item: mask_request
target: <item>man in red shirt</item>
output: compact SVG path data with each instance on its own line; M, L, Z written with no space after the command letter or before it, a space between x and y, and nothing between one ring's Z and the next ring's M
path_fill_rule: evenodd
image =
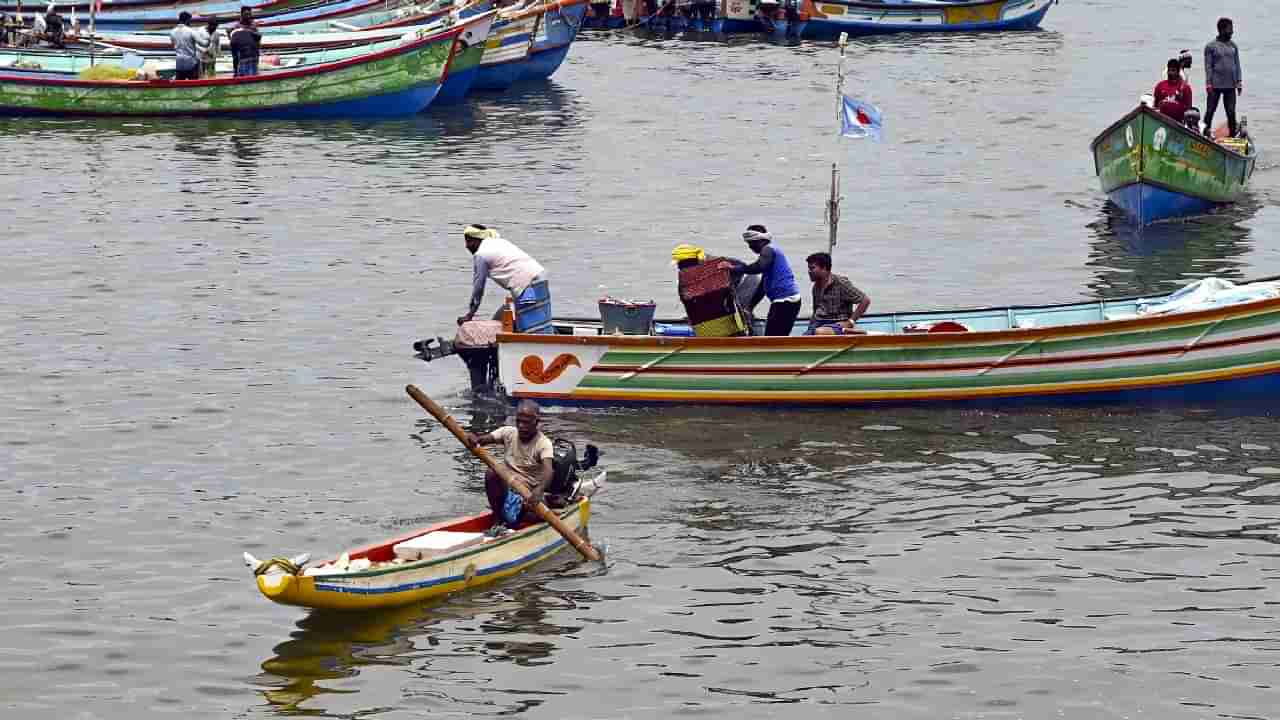
M1181 76L1179 59L1169 59L1167 66L1167 79L1156 84L1154 91L1154 102L1156 109L1179 122L1183 122L1185 112L1192 106L1192 88Z

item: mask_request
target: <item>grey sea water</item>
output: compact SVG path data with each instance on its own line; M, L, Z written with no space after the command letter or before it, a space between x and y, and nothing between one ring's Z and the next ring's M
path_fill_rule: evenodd
M986 412L922 409L816 411L712 408L549 411L549 432L601 446L611 483L597 499L591 534L608 549L604 567L566 557L488 590L392 613L332 618L273 605L259 596L239 554L332 553L481 506L481 469L402 393L413 381L479 430L504 422L506 407L468 397L461 363L413 360L410 341L449 331L471 283L460 225L485 221L533 253L550 269L557 313L591 315L601 294L658 300L662 313L678 312L668 251L682 241L741 256L740 229L766 223L794 260L827 244L821 213L833 156L845 167L844 222L835 261L883 310L1052 301L1160 292L1208 274L1237 279L1280 273L1276 165L1264 155L1280 115L1272 30L1279 16L1268 3L1064 0L1036 33L859 39L849 47L847 92L879 104L887 118L884 144L835 141L832 45L698 42L617 34L583 37L553 81L400 122L308 124L170 120L0 120L0 204L6 217L0 278L0 571L0 715L17 718L260 717L279 715L388 718L517 715L526 717L1277 718L1280 450L1276 420L1263 411L1113 407ZM1157 81L1166 57L1192 47L1197 102L1202 102L1200 54L1218 14L1233 15L1246 70L1242 109L1265 150L1248 201L1214 216L1135 233L1109 211L1095 181L1087 143Z

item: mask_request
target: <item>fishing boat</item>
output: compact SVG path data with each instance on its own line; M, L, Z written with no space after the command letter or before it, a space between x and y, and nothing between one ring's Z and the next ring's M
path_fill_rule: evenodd
M262 51L289 50L352 45L394 37L408 27L441 26L451 21L451 7L432 9L417 4L401 6L393 10L380 10L328 19L259 24ZM101 47L149 51L172 51L172 40L167 30L130 32L107 30L92 35L84 34L67 43L69 47L87 46L96 40ZM457 12L457 18L467 18L491 10L490 2L475 2ZM229 38L222 36L223 50L229 50Z
M484 535L493 522L491 512L445 521L377 544L350 550L330 560L306 566L284 558L260 561L248 556L245 561L254 568L256 584L263 596L277 603L326 610L366 610L406 605L486 585L526 570L568 546L567 541L545 522L528 525L496 538ZM585 497L556 513L573 531L585 531L590 515L590 499Z
M117 115L130 116L185 115L287 118L391 117L415 114L425 108L437 94L460 36L470 25L466 22L439 32L415 31L386 47L334 62L264 72L256 76L174 81L166 79L122 80L93 80L63 77L43 77L10 70L0 70L0 115Z
M519 9L500 13L489 34L472 88L489 90L504 90L521 80L545 79L550 76L561 64L578 32L587 9L587 0L550 0Z
M723 4L720 16L711 22L709 30L716 33L732 34L743 33L762 33L773 41L798 40L807 28L812 12L808 2L796 2L790 15L784 8L785 3L779 3L777 7L770 11L762 11L758 0L729 0Z
M843 32L852 36L859 35L906 32L954 32L1028 30L1038 28L1049 9L1058 0L975 0L964 2L950 2L926 0L910 0L898 3L869 2L862 0L805 0L804 6L808 19L804 36L819 39L834 38ZM742 0L730 0L731 4Z
M857 405L943 402L996 405L1027 401L1044 404L1100 402L1167 403L1204 401L1271 402L1280 387L1280 284L1272 280L1239 286L1232 304L1182 305L1182 292L1150 299L1134 298L1049 305L864 315L856 325L867 334L775 337L690 337L687 324L657 322L651 335L603 335L598 321L555 321L556 334L496 334L497 376L508 397L557 404L792 404Z
M1091 144L1096 173L1107 196L1139 225L1205 213L1219 205L1236 201L1242 195L1255 168L1258 150L1250 139L1209 139L1152 108L1140 105L1101 133Z
M559 0L542 6L536 30L533 36L528 59L523 68L519 79L525 81L546 79L553 75L563 62L584 21L588 6L587 0Z

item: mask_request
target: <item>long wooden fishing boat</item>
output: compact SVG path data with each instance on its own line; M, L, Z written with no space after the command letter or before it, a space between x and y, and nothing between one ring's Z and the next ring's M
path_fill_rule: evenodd
M966 2L937 2L929 0L914 0L893 4L858 0L804 0L808 18L804 37L819 38L835 38L842 32L855 35L907 32L955 32L1028 30L1038 28L1049 9L1058 0L974 0Z
M1162 220L1201 214L1221 204L1235 202L1242 195L1255 168L1259 149L1250 139L1214 142L1156 110L1140 105L1097 136L1091 144L1096 173L1107 196L1136 222L1143 225Z
M372 545L348 551L336 558L305 568L284 559L254 562L257 587L264 597L281 604L331 610L365 610L406 605L482 586L523 571L557 553L569 544L548 523L531 524L493 539L482 534L492 523L492 514L484 514L450 520ZM556 513L572 531L585 531L590 515L590 498L583 498ZM397 551L397 546L416 546L417 552Z
M469 21L435 33L414 32L391 47L334 62L267 72L252 77L221 77L197 80L94 80L45 77L0 70L0 114L153 116L158 115L191 115L282 118L387 117L410 115L423 110L437 94L456 49L458 38L469 26Z
M426 26L441 27L450 21L450 7L427 11L422 5L405 5L392 10L379 10L343 16L339 18L270 24L259 24L262 35L261 48L264 52L350 45L366 43L397 36L410 26L416 29ZM169 30L130 32L107 30L92 36L82 32L74 46L96 40L108 47L147 51L171 51L172 45ZM476 2L462 9L457 17L466 18L491 10L490 2ZM223 35L222 42L224 50L229 50L229 39Z
M510 397L569 404L669 403L810 404L850 405L942 402L982 404L1112 402L1147 403L1232 400L1273 402L1273 393L1280 390L1280 297L1165 315L1138 313L1144 302L1136 298L1055 305L867 315L857 322L866 335L715 338L660 336L592 335L590 326L560 323L554 336L506 333L497 336L499 379Z

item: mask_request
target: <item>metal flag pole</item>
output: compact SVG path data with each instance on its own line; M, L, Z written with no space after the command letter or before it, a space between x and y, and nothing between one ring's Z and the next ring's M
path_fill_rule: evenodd
M100 0L91 0L90 5L90 20L89 24L90 28L90 62L91 68L94 64L95 58L95 52L97 40L96 35L96 10Z
M829 241L828 254L832 253L837 242L840 213L840 175L838 162L833 162L831 168L831 177L830 194L827 203L827 219L829 227ZM843 127L843 102L844 66L848 35L842 32L838 39L839 55L836 89L836 112L837 128ZM840 148L840 141L837 137L837 148Z

